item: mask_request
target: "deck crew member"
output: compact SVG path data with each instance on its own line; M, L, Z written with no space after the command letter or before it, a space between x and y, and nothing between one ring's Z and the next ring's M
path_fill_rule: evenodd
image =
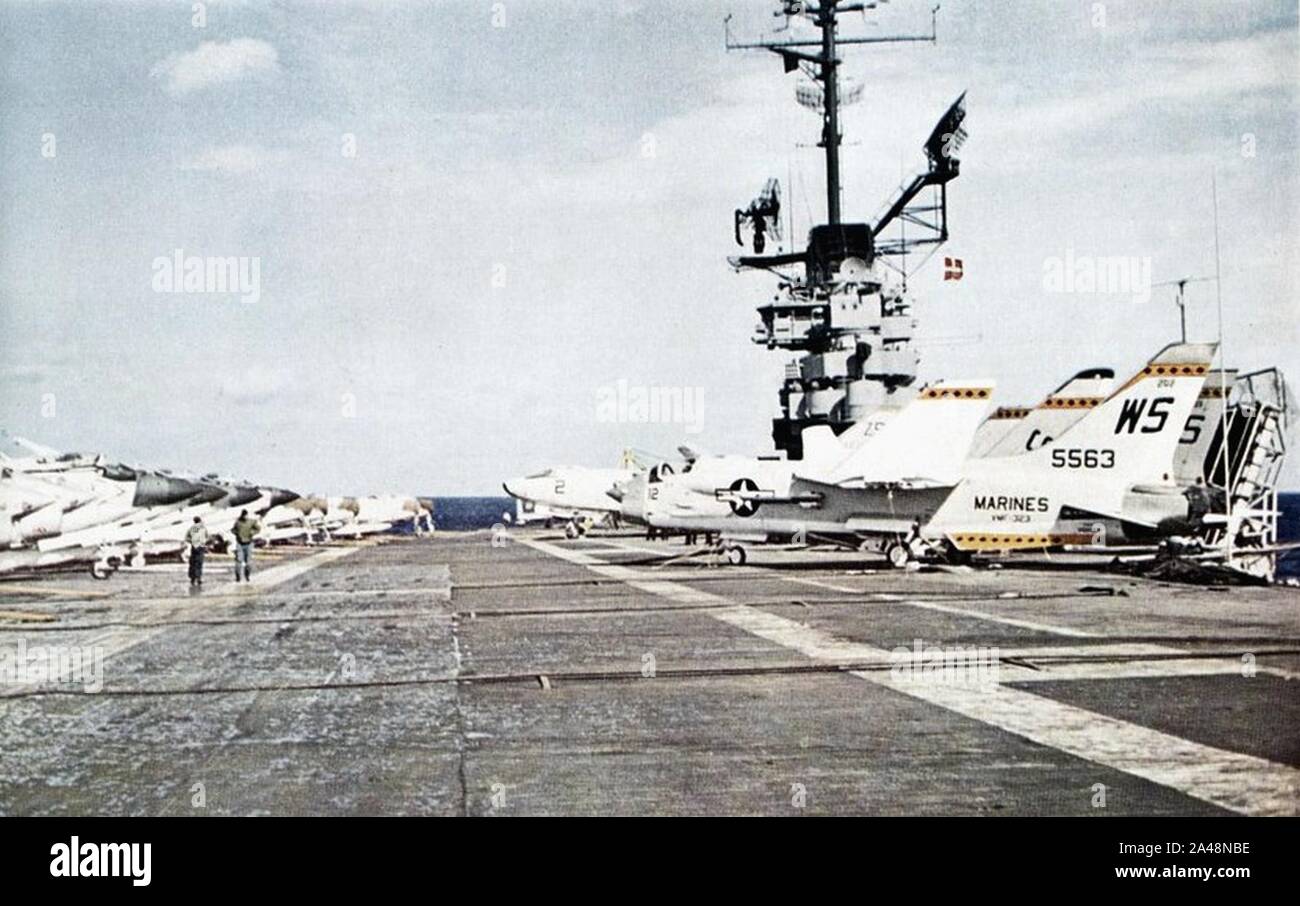
M251 556L254 538L261 528L260 523L255 519L249 516L247 510L242 510L238 519L234 524L233 529L236 544L235 559L235 577L237 582L241 579L241 565L243 581L249 581L251 566Z
M185 540L189 548L188 576L192 587L201 585L205 550L209 539L209 534L200 517L196 515L193 519L193 525L186 531Z

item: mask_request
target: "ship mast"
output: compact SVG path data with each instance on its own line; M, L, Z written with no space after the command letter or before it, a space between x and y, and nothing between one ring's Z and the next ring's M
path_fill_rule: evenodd
M753 342L801 354L788 364L779 395L781 415L773 421L773 443L792 460L802 457L802 432L813 425L827 425L837 434L878 408L904 400L916 378L917 359L912 342L916 325L905 289L887 285L883 271L890 257L904 258L909 248L947 241L946 184L960 172L954 152L963 139L964 94L948 109L924 145L926 168L898 190L881 217L871 224L842 214L841 107L861 98L863 85L840 81L843 48L856 45L936 41L936 7L932 8L930 33L880 36L840 35L840 16L874 9L889 0L783 0L775 16L785 18L784 34L748 42L734 41L727 21L726 45L729 50L760 49L780 55L786 74L798 70L807 80L796 85L796 101L820 114L826 183L826 220L811 226L805 248L765 255L768 234L781 239L781 195L779 181L770 178L759 195L734 213L734 240L743 247L745 231L751 233L753 252L729 259L734 267L768 270L781 280L777 297L758 308L760 320ZM801 38L789 33L791 21L804 20L820 33ZM880 239L881 232L894 225L907 228L900 238Z
M861 36L841 38L837 35L838 17L845 13L867 11L889 1L861 2L844 2L840 0L823 0L816 5L800 0L783 0L782 9L774 15L789 17L808 17L821 31L820 39L744 42L733 42L728 34L727 49L765 49L779 54L784 61L786 73L792 71L802 63L809 64L804 72L822 86L823 128L819 146L824 148L826 177L827 223L834 226L841 223L841 187L839 149L842 139L839 123L840 99L838 70L841 62L837 55L838 47L849 45L913 42L936 42L936 5L931 11L931 30L929 35ZM805 48L818 48L818 53Z

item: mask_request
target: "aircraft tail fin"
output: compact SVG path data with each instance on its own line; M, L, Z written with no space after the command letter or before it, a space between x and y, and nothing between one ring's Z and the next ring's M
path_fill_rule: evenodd
M1129 482L1166 482L1172 479L1175 449L1202 388L1216 350L1216 344L1178 343L1166 346L1140 370L1051 443L1023 455L1037 467L1058 470L1086 469L1111 470Z
M1209 373L1186 424L1175 454L1174 471L1175 480L1182 485L1209 484L1213 468L1210 453L1215 441L1221 437L1223 411L1236 380L1237 371L1216 369Z
M1017 455L1051 442L1084 416L1087 411L1103 403L1114 388L1114 371L1103 368L1093 368L1081 371L1055 389L1033 409L1018 411L1022 416L1014 420L1001 436L974 455L993 457Z
M828 479L836 484L850 481L881 482L916 480L939 484L956 483L976 432L991 404L994 382L987 380L936 382L925 388L874 434L866 438L829 471Z
M832 428L827 425L814 425L803 429L801 435L803 468L814 473L819 473L834 466L844 455L845 450L843 444L836 436Z

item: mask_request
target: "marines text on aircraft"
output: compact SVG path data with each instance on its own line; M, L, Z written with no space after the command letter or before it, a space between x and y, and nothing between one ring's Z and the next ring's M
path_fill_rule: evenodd
M684 482L694 471L660 481L659 505L647 504L647 520L658 527L720 533L733 540L831 540L882 549L897 566L924 552L957 557L976 551L1040 550L1072 545L1091 546L1138 541L1202 530L1210 510L1203 492L1178 482L1174 464L1190 416L1201 397L1214 347L1209 344L1174 344L1155 356L1142 371L1104 400L1073 408L1083 414L1051 441L1015 455L968 457L966 451L988 404L991 388L939 385L929 388L831 469L810 469L802 463L769 462L759 476L716 487L710 502L697 477L693 486ZM703 474L729 477L715 467ZM946 401L947 411L927 408ZM721 513L718 502L725 502L731 513Z
M1056 548L1068 544L1101 546L1109 542L1143 540L1195 530L1207 511L1203 500L1175 480L1175 459L1184 430L1200 396L1215 349L1215 344L1180 343L1167 346L1133 377L1050 443L1013 456L969 460L961 481L919 533L924 542L944 541L959 552Z

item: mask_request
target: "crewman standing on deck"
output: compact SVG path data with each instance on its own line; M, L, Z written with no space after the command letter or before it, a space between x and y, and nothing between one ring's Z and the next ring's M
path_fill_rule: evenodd
M251 570L251 556L254 538L261 528L260 523L255 519L249 516L247 510L242 510L238 519L234 524L233 531L236 543L235 560L235 574L236 582L240 581L242 564L242 579L248 582Z
M193 524L188 530L184 538L189 548L189 556L188 573L191 587L200 586L202 582L202 576L205 550L209 539L209 534L200 517L196 515L193 519Z

